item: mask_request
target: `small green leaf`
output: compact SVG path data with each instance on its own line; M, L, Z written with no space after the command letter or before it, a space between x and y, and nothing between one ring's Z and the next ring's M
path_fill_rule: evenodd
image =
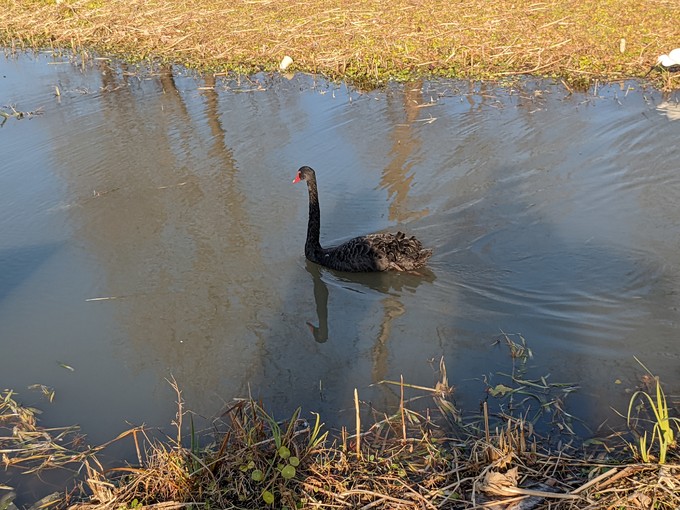
M295 456L291 456L288 460L288 461L290 465L295 467L299 466L300 462L300 460Z
M274 495L271 491L266 490L262 492L262 498L266 504L270 505L274 503L275 499Z
M253 470L251 474L251 478L255 481L262 481L264 477L264 475L262 471L258 469L254 470Z
M245 472L255 467L255 464L253 460L250 460L248 463L240 466L240 470L243 472Z
M294 477L296 472L295 468L291 465L287 465L281 470L281 474L283 478L287 480L292 478Z
M583 446L600 446L605 444L606 443L602 440L595 438L591 439L589 439L583 442Z
M494 397L501 396L501 397L514 390L511 388L502 384L498 384L497 386L493 388L489 388L489 394Z
M282 446L278 449L278 453L281 458L285 460L289 458L291 454L290 450L286 446Z

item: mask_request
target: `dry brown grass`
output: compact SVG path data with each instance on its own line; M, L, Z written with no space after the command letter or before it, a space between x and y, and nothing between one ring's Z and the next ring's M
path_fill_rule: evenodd
M331 77L379 83L387 78L406 79L419 74L482 79L524 74L554 75L576 82L596 77L615 79L644 76L658 55L680 45L677 0L594 0L566 1L478 0L289 0L182 0L0 0L0 43L9 46L51 47L94 50L133 59L153 58L203 69L246 72L275 69L285 54L294 58L293 69L324 74Z
M160 441L136 427L114 439L132 438L137 449L138 465L105 470L93 455L107 445L82 452L72 440L68 452L60 444L67 429L44 429L37 424L34 411L15 402L12 392L4 391L0 400L0 448L7 468L44 469L77 462L85 476L83 492L51 499L44 507L78 510L141 508L170 510L189 507L255 509L265 508L348 509L466 509L513 510L640 509L677 510L680 506L680 452L676 444L671 445L666 464L640 463L630 458L629 444L615 435L607 440L609 448L572 446L568 437L556 444L538 436L522 410L519 417L490 415L485 404L482 416L464 424L455 407L442 360L437 384L430 389L393 382L402 397L399 409L391 416L373 414L371 418L357 396L356 430L344 430L331 442L317 417L304 421L297 409L289 419L279 423L253 400L236 400L203 436L193 431L190 438L182 437L184 410L180 389L170 381L177 394L176 438ZM523 373L523 360L529 352L513 350L513 380ZM420 413L412 410L414 399L431 396L438 412L425 408ZM416 393L411 400L404 399L405 390ZM522 347L508 340L510 347ZM526 387L520 380L518 390Z
M13 391L4 390L0 392L0 451L3 469L19 469L26 473L33 473L48 469L81 463L84 458L82 439L76 426L57 428L45 428L38 425L38 416L40 411L34 408L24 406L15 400Z
M551 450L534 435L527 423L520 419L507 418L504 426L485 430L481 434L449 437L431 416L402 410L373 424L366 433L349 435L346 431L335 442L313 441L313 428L296 415L277 426L257 402L240 400L223 415L225 428L215 436L216 442L200 453L175 445L154 443L147 453L147 461L139 468L125 470L126 476L113 482L99 471L88 466L88 482L92 495L89 501L74 504L69 510L89 510L109 508L179 508L194 505L216 508L258 509L267 508L418 510L422 509L563 510L614 508L676 510L680 504L680 465L676 454L673 462L666 465L619 463L613 457L587 457L578 449L566 446ZM286 446L300 460L293 478L281 477L283 460L277 453L281 445ZM263 502L264 491L271 493L273 504ZM262 476L253 476L258 469Z

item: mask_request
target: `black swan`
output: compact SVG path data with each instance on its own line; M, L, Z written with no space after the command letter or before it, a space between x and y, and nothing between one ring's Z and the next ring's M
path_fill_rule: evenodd
M329 248L322 248L319 241L320 231L320 212L316 179L314 170L307 166L302 166L298 171L293 183L299 182L303 180L307 182L309 194L309 215L307 235L305 246L305 257L311 261L334 270L349 272L371 272L391 270L408 271L416 269L424 265L432 254L432 250L423 248L421 242L414 237L407 237L403 232L391 233L378 233L354 238L338 246Z

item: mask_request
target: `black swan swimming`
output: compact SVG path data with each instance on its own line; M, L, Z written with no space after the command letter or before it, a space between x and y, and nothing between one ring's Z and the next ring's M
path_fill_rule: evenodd
M316 179L314 170L307 166L302 166L298 171L293 183L299 182L303 180L307 182L309 194L309 215L307 235L305 246L305 255L308 260L334 270L349 272L372 272L392 270L401 271L408 271L416 269L424 265L432 254L432 250L423 248L421 242L414 237L407 237L403 232L391 233L380 233L367 235L354 238L336 247L322 248L319 241L320 231L320 212Z

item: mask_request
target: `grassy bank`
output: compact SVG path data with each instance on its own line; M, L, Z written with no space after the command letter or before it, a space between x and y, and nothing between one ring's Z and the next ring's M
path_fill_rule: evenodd
M603 433L598 440L580 443L570 429L575 419L565 410L565 399L576 387L548 382L545 377L529 380L525 370L530 351L522 344L507 341L514 364L506 382L486 388L488 396L479 414L462 413L455 407L454 388L450 386L443 361L439 365L436 384L432 388L414 387L401 381L387 382L401 398L399 408L389 416L376 411L355 393L355 422L331 438L317 414L304 415L298 408L289 418L278 422L261 404L249 399L233 401L203 433L196 430L190 413L186 413L179 388L172 382L178 404L173 437L154 438L143 427L122 432L114 441L132 441L137 450L137 463L106 469L96 459L107 445L91 448L76 428L47 429L38 425L37 410L21 405L13 391L0 392L0 449L5 469L37 473L64 466L81 475L81 485L68 493L52 494L32 507L78 510L141 508L158 509L193 508L250 509L273 508L419 509L564 510L609 508L675 510L680 507L680 453L674 436L680 429L678 420L672 416L658 378L649 373L641 376L639 389L632 394L628 414L620 416L628 431ZM12 488L0 484L0 509L11 508ZM537 423L551 423L549 436L535 432ZM50 400L55 394L42 388Z
M201 70L250 72L275 69L286 54L294 59L292 69L368 83L426 75L478 79L495 79L524 74L560 77L569 83L584 84L596 77L611 80L643 76L660 55L680 45L680 25L677 21L677 0L594 0L566 1L480 0L457 1L441 0L250 0L185 0L178 2L151 0L0 0L0 44L11 47L52 47L91 50L132 60L151 58L178 63ZM676 86L679 81L653 76L659 85Z

